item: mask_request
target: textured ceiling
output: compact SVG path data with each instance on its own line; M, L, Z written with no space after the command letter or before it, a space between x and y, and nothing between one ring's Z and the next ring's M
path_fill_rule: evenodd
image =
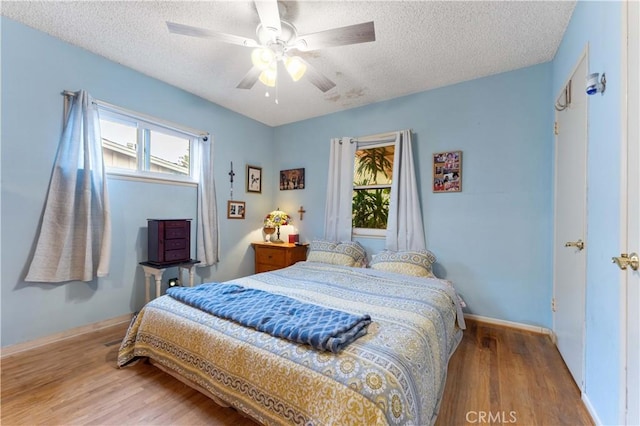
M165 20L255 39L259 19L253 1L63 1L1 1L2 15L47 33L271 126L275 126L549 61L553 59L575 5L575 1L344 1L279 1L280 16L295 25L300 35L370 21L375 21L376 42L329 48L305 53L305 59L338 85L324 94L303 78L294 84L286 73L278 79L278 105L274 103L273 89L269 98L265 97L266 87L259 82L250 90L236 89L237 85L251 67L251 48L169 33Z

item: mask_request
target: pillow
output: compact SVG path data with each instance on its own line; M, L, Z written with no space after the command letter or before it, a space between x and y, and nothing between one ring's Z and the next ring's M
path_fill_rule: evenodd
M372 269L398 273L413 276L431 278L436 278L432 271L432 264L436 262L436 257L431 252L426 250L408 251L392 251L384 250L373 258L370 265Z
M338 243L320 240L313 240L309 246L309 252L307 256L307 261L325 263L331 263L333 257L333 253L337 244Z
M346 266L351 266L360 267L366 265L366 254L365 250L359 243L348 241L338 243L329 241L319 240L313 240L310 244L309 253L307 257L307 261Z
M357 242L347 241L339 243L335 248L334 257L334 264L358 267L366 267L366 252L363 246Z

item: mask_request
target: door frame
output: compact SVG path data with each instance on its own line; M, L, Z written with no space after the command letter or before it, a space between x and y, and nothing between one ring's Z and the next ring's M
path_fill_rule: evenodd
M557 219L557 191L558 169L558 135L554 133L554 203L553 224L554 228L553 235L554 246L553 255L553 292L552 297L555 302L557 291L557 286L555 269L556 265L556 253L558 249L558 235L556 223ZM588 251L587 216L588 195L587 190L588 174L589 128L588 124L589 112L589 100L587 96L585 116L586 114L585 131L586 136L585 159L586 166L583 185L585 192L585 217L583 235L586 243L584 257ZM556 101L562 96L566 86L578 69L583 59L586 63L587 72L589 72L589 44L587 43L580 54L554 99L554 120L557 124L559 115L563 111L557 111L555 108ZM585 294L582 323L582 383L576 383L583 397L586 389L586 319L586 295L587 269L585 261L585 283L584 281ZM557 347L556 322L556 311L554 307L552 311L552 321L553 339ZM574 81L575 90L583 90L582 85Z
M633 18L637 24L640 14L640 5L636 2L624 2L622 15L621 82L621 139L620 212L620 253L628 253L632 251L638 251L639 247L631 245L629 221L640 219L640 212L633 210L638 205L629 202L630 191L640 189L629 186L638 184L630 182L630 178L637 182L637 176L631 176L629 172L639 165L632 165L628 162L637 160L640 147L640 142L637 137L640 132L640 125L637 119L630 119L631 113L628 103L635 102L636 106L640 100L638 91L629 91L629 79L640 72L638 68L638 52L632 53L632 48L640 49L637 39L640 28L629 24ZM626 424L636 424L640 419L630 417L637 416L638 412L630 413L628 409L628 389L630 384L636 386L635 395L638 396L637 384L631 376L633 372L637 373L638 365L635 370L629 371L628 365L632 360L632 353L637 354L637 348L631 349L629 341L636 345L638 336L631 336L630 321L638 319L636 300L631 300L628 286L633 284L629 275L635 272L629 269L620 273L620 358L620 399L619 403L620 419ZM636 37L636 45L632 46L630 41ZM635 318L629 314L636 311Z

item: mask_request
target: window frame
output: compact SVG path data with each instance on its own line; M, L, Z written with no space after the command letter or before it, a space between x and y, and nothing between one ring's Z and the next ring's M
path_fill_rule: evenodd
M110 121L135 127L136 131L136 170L105 166L105 172L111 176L134 180L157 182L192 184L199 184L199 172L196 166L199 159L199 139L203 137L209 137L208 133L200 131L165 121L161 119L132 111L96 100L100 120ZM171 136L187 139L189 143L189 174L177 174L157 172L149 170L151 162L150 147L153 142L150 138L151 130Z
M366 228L354 227L352 225L352 237L384 239L386 236L387 229ZM395 146L395 139L392 140L386 140L378 142L368 143L363 143L362 146L358 145L356 147L356 153L358 150L380 148L391 146ZM352 190L359 189L381 189L388 188L390 192L392 187L392 182L388 184L360 185L356 186L354 182L352 182ZM395 171L396 167L395 161L393 161L392 176ZM356 157L354 153L354 170ZM355 172L354 174L354 180L355 182ZM353 207L352 209L352 217L353 215ZM395 158L395 152L394 154L394 160Z

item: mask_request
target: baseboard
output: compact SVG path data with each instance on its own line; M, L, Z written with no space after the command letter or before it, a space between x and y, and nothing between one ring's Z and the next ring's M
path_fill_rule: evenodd
M0 349L0 359L21 352L56 342L88 333L105 328L124 323L129 323L134 315L132 314L127 314L117 317L89 324L62 332L40 338L30 341L8 346Z
M467 319L483 323L501 326L511 328L527 331L539 334L542 334L549 335L553 341L555 337L555 335L552 330L544 327L534 326L526 324L504 320L487 317L471 314L464 314L465 320Z
M593 421L596 426L599 426L603 424L600 420L595 410L586 394L584 392L581 394L581 398L587 410Z

